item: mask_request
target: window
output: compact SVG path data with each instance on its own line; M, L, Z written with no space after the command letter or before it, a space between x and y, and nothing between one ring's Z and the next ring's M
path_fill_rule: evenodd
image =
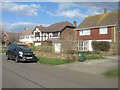
M80 30L80 35L90 35L90 30Z
M31 36L31 38L34 38L34 36Z
M57 37L58 36L58 32L54 32L53 35L53 37Z
M29 37L30 36L26 36L27 40Z
M35 37L40 37L40 33L38 32L36 32L35 35Z
M79 47L78 45L78 50L83 51L88 51L88 41L81 41L78 43Z
M107 28L100 28L99 31L100 34L107 34L108 33Z

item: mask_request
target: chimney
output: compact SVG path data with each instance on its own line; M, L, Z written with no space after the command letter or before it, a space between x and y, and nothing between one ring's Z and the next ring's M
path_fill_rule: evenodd
M104 12L105 13L107 13L107 9L105 7Z
M76 27L77 25L77 23L74 19L73 25Z

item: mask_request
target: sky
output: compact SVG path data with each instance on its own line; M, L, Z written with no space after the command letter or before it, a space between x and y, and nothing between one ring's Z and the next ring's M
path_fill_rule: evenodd
M83 21L85 17L90 16L96 15L104 13L104 9L106 8L108 12L113 11L119 10L118 9L118 3L116 2L2 2L2 10L0 10L2 13L0 16L1 21L0 23L2 23L2 27L4 31L13 32L18 32L18 33L23 31L25 29L23 28L28 28L33 29L38 25L48 26L54 23L65 21L68 21L72 23L76 20L78 25Z

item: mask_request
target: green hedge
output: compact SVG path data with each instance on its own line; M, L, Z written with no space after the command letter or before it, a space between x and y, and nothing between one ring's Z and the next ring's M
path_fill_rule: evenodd
M92 43L92 47L94 51L109 51L110 49L110 42L104 41L93 41Z

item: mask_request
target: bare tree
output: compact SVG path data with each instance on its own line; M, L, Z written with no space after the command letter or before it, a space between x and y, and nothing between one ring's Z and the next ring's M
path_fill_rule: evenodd
M75 41L75 37L74 34L75 36L74 32L69 31L64 35L65 36L61 38L62 51L68 53L73 53L74 50L75 52L76 48L77 43Z

